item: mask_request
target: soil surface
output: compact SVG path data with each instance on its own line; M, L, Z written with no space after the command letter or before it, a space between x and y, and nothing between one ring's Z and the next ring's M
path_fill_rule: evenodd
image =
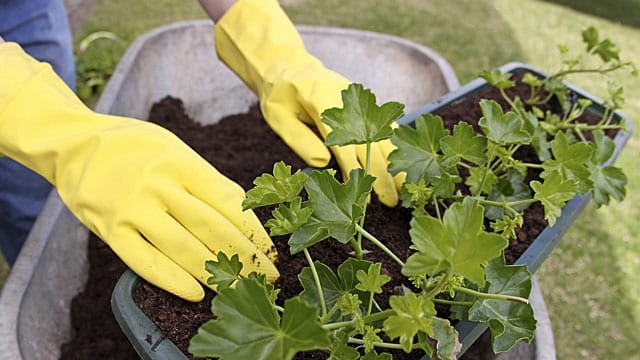
M228 117L213 125L204 126L188 118L179 99L168 97L153 106L149 119L173 132L222 172L246 189L251 189L253 179L262 173L271 171L274 162L282 160L294 169L301 169L306 166L266 124L256 105L247 113ZM92 235L89 248L90 272L87 288L75 298L72 304L72 319L76 337L62 348L62 359L130 359L138 358L120 330L111 313L109 301L113 287L125 267L106 245ZM184 351L199 326L211 318L210 305L213 293L208 290L206 300L196 304L183 301L141 280L133 298L165 334ZM402 258L408 257L410 240L408 234L409 210L401 208L391 209L381 205L373 195L367 214L365 227ZM511 240L505 255L508 263L513 263L546 226L542 206L535 204L525 212L525 227L517 231L517 239ZM285 296L302 291L296 275L307 264L303 256L290 256L284 239L273 238L279 252L278 266L282 275L275 287L284 289L280 295ZM481 97L503 102L496 90L488 89L453 108L439 113L443 118L446 126L451 127L460 120L475 124L482 114L477 103ZM330 266L337 266L348 256L349 248L334 241L325 241L322 246L311 247L312 257ZM487 359L486 351L489 338L485 336L461 358L466 359ZM371 247L367 259L375 261L381 259L390 276L399 273L399 266L377 252L377 248ZM402 284L396 278L377 300L383 304L391 293L400 291ZM526 161L537 162L532 149L521 148L519 156ZM300 355L298 359L324 359L328 356L320 351ZM256 209L256 213L264 222L270 215L270 208ZM419 359L423 355L398 353L393 358L404 359ZM532 171L527 177L534 179L538 174Z

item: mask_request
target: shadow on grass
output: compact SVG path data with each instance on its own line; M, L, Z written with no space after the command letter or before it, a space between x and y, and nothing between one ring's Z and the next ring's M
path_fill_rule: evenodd
M613 1L591 0L543 0L545 1L568 7L580 12L612 21L613 22L637 28L640 28L640 0L617 0Z
M617 258L620 254L612 238L615 234L611 230L609 225L600 218L593 206L589 206L578 221L568 233L537 274L550 312L559 359L578 358L601 359L628 358L628 354L639 354L640 345L632 339L637 337L638 318L634 311L634 300L625 278L625 272ZM609 346L616 342L618 346Z
M434 50L443 56L453 67L462 84L476 77L481 70L498 67L510 61L523 61L525 58L513 31L496 10L492 2L486 1L464 1L458 0L446 1L403 1L399 2L374 0L370 1L346 0L299 0L285 2L285 9L295 23L301 24L355 28L395 35L421 44ZM336 49L337 55L350 49Z

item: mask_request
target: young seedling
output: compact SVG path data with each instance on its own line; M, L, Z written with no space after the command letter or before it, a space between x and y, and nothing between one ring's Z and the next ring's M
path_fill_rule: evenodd
M353 170L345 183L336 180L334 170L313 171L308 176L280 162L275 164L272 174L264 174L254 181L256 187L247 192L244 208L274 205L273 218L266 223L272 235L290 234L289 242L291 254L303 253L310 265L298 275L304 289L296 298L285 300L283 306L276 304L275 290L255 273L244 279L239 274L241 267L236 258L220 253L217 261L206 262L219 293L211 305L217 319L204 325L193 339L190 350L194 355L237 359L240 353L247 358L291 358L296 352L317 349L350 354L348 358L388 358L380 351L398 349L408 352L418 349L435 358L453 359L459 350L457 333L448 320L437 317L434 303L446 303L468 308L465 317L498 319L509 334L515 327L514 321L527 324L525 332L518 326L519 335L508 335L515 341L501 345L507 350L520 338L531 339L536 324L527 301L530 290L530 277L525 267L505 266L504 261L492 260L490 277L485 276L485 266L491 259L499 258L508 241L503 236L483 231L484 208L474 200L463 201L447 210L440 219L423 214L411 220L411 235L415 253L404 261L362 226L374 179L365 168ZM402 106L394 102L377 107L374 94L355 83L343 92L344 108L326 110L323 118L333 130L326 139L329 144L340 145L363 143L370 144L393 135L391 124L402 114ZM381 309L374 299L390 279L381 272L382 264L363 260L361 251L334 270L312 259L308 249L330 239L360 247L359 236L375 245L402 267L407 286L404 294L390 296L388 309ZM517 270L525 275L522 283L513 285L503 274ZM498 314L487 311L494 306L486 301L514 302L515 306L503 307ZM299 193L304 189L308 197L304 201ZM529 318L521 320L521 314L528 314ZM306 334L304 343L299 332ZM258 335L254 333L256 328L262 329Z
M610 114L594 129L592 142L579 135L587 129L575 120L589 103L565 106L559 122L538 110L541 103L565 94L560 75L582 71L578 62L547 80L524 79L532 88L532 99L509 98L505 90L514 85L509 76L490 70L482 76L500 89L511 108L506 111L495 101L481 100L480 134L467 123L459 123L448 131L439 115L425 114L416 119L414 126L391 127L402 113L403 105L393 102L377 106L374 94L355 83L342 92L343 107L325 110L322 120L333 130L327 135L326 145L366 144L368 159L372 143L390 138L397 148L389 155L389 172L407 175L401 196L403 206L414 208L409 232L412 254L403 260L363 225L374 179L369 173L369 160L365 168L352 170L345 182L338 181L332 168L305 174L281 162L274 164L272 173L257 177L242 206L247 209L274 204L273 217L265 223L272 235L289 235L290 254L302 253L309 264L298 274L303 290L295 296L278 302L278 291L260 274L239 275L242 265L237 257L219 253L216 260L207 261L206 268L211 274L210 284L217 284L218 294L211 303L215 319L203 324L188 348L194 356L210 356L225 359L290 359L300 351L323 350L330 352L332 359L392 359L387 350L420 351L434 359L455 359L460 349L458 335L450 320L438 317L435 304L450 305L451 320L469 320L489 323L494 352L508 351L520 340L531 342L537 324L528 299L531 289L531 274L525 265L507 265L502 252L523 222L523 211L534 202L542 203L548 225L553 226L566 202L577 194L592 192L598 206L623 198L626 178L619 168L599 166L613 155L613 143L602 130L611 128ZM403 292L389 297L387 306L381 307L375 299L390 281L382 263L367 261L362 242L368 240L402 268ZM313 259L309 247L323 245L325 241L336 241L353 246L353 255L335 269ZM620 62L609 41L599 41L596 33L588 29L584 34L588 54L617 62L600 72L607 72L630 65ZM537 149L541 163L527 163L517 159L514 153L525 145ZM530 168L540 171L540 178L525 183L525 175ZM486 218L491 222L490 229L485 226ZM461 169L469 174L463 180ZM620 104L620 98L610 103Z

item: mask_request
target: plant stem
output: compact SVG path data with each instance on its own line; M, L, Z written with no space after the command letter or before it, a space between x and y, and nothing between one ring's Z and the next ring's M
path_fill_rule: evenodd
M445 272L445 273L442 279L426 296L429 299L433 299L438 294L439 294L442 289L446 284L450 274L449 272Z
M366 238L380 248L384 252L388 255L397 263L401 266L404 267L404 262L397 256L388 248L374 236L368 232L360 225L356 224L356 230L360 233Z
M434 204L433 204L435 209L438 220L442 221L441 211L440 213L440 211L437 197L434 194Z
M442 299L434 298L431 300L435 303L438 303L452 305L470 306L474 305L472 301L458 301Z
M320 280L314 263L308 250L305 248L303 251L307 261L308 261L317 289L322 311L322 317L326 316L327 312L327 308Z
M542 169L543 167L543 165L541 164L532 163L528 163L522 162L521 165L523 165L529 168Z
M362 233L358 233L356 240L353 244L356 256L359 260L363 260L362 241ZM371 143L366 143L366 158L364 171L366 176L370 173L371 151ZM364 226L365 219L367 207L366 203L363 210L363 215L359 222L360 227Z
M402 349L402 345L395 343L377 342L373 342L373 345L376 347L391 349ZM361 345L365 344L365 341L361 339L350 337L349 336L348 341L348 342ZM416 345L418 344L413 344L412 347Z
M604 130L609 129L618 129L622 128L622 126L617 124L609 125L596 125L578 124L572 123L570 124L564 124L556 125L557 128L564 129L568 128L588 131L591 130L596 130L600 129Z
M615 66L609 68L603 69L572 69L561 71L549 77L549 79L557 78L565 76L569 74L582 73L598 73L603 74L614 71L621 68L630 65L629 61L624 63L620 63Z
M365 323L369 323L379 321L385 319L391 315L395 314L395 310L388 309L383 311L382 311L365 316L361 318ZM351 326L355 325L357 319L353 319L351 320L345 321L326 324L322 325L323 328L327 330L333 330L337 329Z
M360 234L359 233L357 238L354 238L350 241L354 249L354 252L357 259L362 260L363 258L363 252L362 250Z
M508 295L495 294L485 293L459 286L453 286L454 290L481 298L493 299L500 300L505 300L519 302L525 304L530 304L528 299L516 296Z
M516 215L519 213L513 207L515 206L529 204L537 201L534 199L525 199L516 201L506 202L501 202L482 199L479 199L479 203L483 205L493 206L502 208Z
M483 176L479 187L479 190L481 193L484 186L487 176L488 168L484 168ZM495 147L492 147L491 150L490 154L488 158L488 162L489 164L492 162L495 155ZM501 89L502 93L503 92L505 91Z

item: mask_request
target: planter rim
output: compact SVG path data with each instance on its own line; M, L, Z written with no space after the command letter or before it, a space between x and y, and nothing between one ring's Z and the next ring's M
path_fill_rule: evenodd
M59 218L63 217L68 210L54 189L49 194L43 208L26 240L16 261L13 266L0 294L0 309L19 309L24 301L25 296L28 292L29 286L38 268L41 256L47 247L47 241L51 232ZM19 322L19 315L17 311L13 312L2 310L0 314L0 346L3 350L0 354L0 360L21 359L23 358L16 332ZM22 256L26 253L30 256Z
M354 37L382 39L392 43L402 45L424 55L436 64L442 76L446 86L450 90L457 89L461 85L452 67L440 54L425 46L397 36L364 30L338 27L306 25L295 25L300 34L337 35L345 35ZM123 84L133 64L147 42L168 32L195 27L211 27L211 36L213 36L213 22L209 20L191 20L177 22L155 28L141 35L130 45L116 67L102 94L116 94ZM116 98L115 96L101 96L95 107L96 112L108 114Z

